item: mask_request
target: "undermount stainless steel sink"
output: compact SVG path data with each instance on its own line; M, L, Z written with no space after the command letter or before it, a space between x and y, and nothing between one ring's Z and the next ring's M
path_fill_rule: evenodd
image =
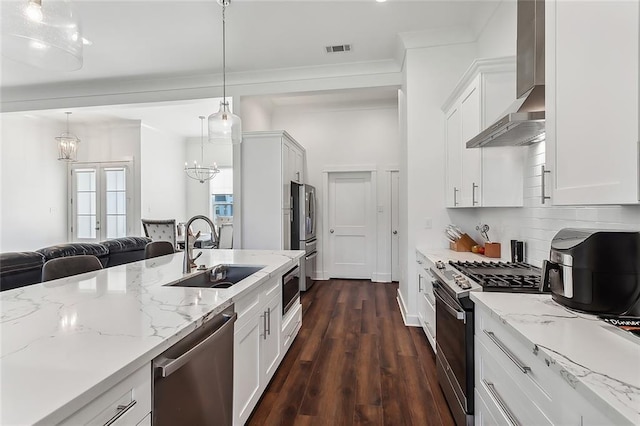
M264 268L266 265L226 265L217 265L200 273L171 284L167 284L167 286L208 288L216 288L221 289L228 288L250 276Z

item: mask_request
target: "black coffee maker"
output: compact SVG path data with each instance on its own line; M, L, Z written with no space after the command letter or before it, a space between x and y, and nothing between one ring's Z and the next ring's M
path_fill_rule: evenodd
M640 316L640 231L622 231L566 228L559 231L551 242L550 260L543 263L543 285L551 290L553 300L572 309L594 314L604 314Z

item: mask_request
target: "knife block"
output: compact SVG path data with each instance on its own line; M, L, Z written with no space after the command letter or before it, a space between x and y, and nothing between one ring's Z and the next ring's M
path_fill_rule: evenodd
M501 244L499 243L498 243L489 242L485 243L485 253L484 253L486 257L495 258L500 258L501 256Z
M474 240L466 234L462 234L462 237L455 242L450 242L450 249L454 251L461 252L471 252L472 247L478 244Z

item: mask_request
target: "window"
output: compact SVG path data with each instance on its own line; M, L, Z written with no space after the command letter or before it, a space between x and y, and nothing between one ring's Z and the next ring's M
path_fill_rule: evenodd
M220 172L215 178L210 181L211 199L211 211L214 223L219 224L223 222L232 222L233 210L233 169L230 167L220 167Z
M129 195L132 189L131 162L123 163L98 163L74 164L70 165L69 218L69 241L96 241L127 236L131 227L132 207L131 199Z
M219 216L224 217L229 217L233 216L233 194L212 194L212 200L213 216L215 221Z

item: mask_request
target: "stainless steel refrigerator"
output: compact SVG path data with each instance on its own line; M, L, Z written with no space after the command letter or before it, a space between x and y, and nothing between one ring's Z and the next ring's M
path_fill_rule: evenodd
M316 232L316 188L310 185L292 183L291 193L292 195L292 210L291 249L305 250L305 262L301 262L300 290L305 291L313 285L316 268L317 247Z

